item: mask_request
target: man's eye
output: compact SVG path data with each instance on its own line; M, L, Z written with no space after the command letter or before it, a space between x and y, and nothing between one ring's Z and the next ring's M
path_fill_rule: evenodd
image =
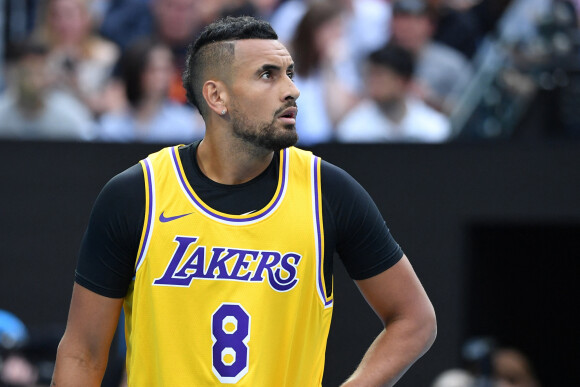
M293 80L294 78L294 72L288 72L287 75L289 78Z
M271 73L269 72L265 72L261 74L260 78L265 79L270 79L271 77Z

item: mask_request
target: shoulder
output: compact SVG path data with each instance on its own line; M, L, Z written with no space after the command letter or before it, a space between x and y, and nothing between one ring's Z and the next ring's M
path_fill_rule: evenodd
M145 187L143 170L139 162L111 178L105 185L100 194L98 200L109 206L116 208L120 208L128 203L132 203L135 199L135 198L144 197L144 191Z
M338 140L342 142L350 142L383 141L385 134L385 128L390 127L390 123L382 114L374 102L370 100L365 99L352 109L337 125L337 132Z
M364 119L369 118L375 119L382 116L379 109L373 101L369 99L364 99L356 105L345 117L345 121L352 120Z
M351 177L348 173L339 167L325 160L314 154L310 150L306 150L296 147L288 148L289 152L303 161L301 162L310 164L312 159L310 158L314 157L320 160L320 169L321 181L323 192L328 191L340 190L341 185L358 185L355 179Z
M408 101L408 106L409 110L408 115L409 119L406 126L412 131L419 131L426 136L424 140L428 141L430 140L435 142L447 140L451 135L451 125L449 119L443 114L427 105L422 101L411 97Z
M321 173L323 205L323 210L327 211L328 216L325 221L329 221L331 228L334 232L334 246L349 274L354 279L362 279L369 278L393 266L403 255L402 250L391 235L379 210L369 194L352 176L342 169L330 163L322 162L323 169Z
M22 118L18 112L16 105L16 100L13 94L7 91L2 95L0 95L0 117L2 117L2 120L0 120L0 133L5 135L9 134L18 135L17 127L16 122L21 122Z
M109 180L102 189L97 198L93 207L91 218L94 223L103 226L100 228L105 229L110 226L113 227L126 222L121 219L138 219L145 207L145 185L143 169L139 163L138 163L118 174Z
M451 47L441 43L434 41L429 43L425 49L425 54L424 56L426 61L437 62L438 65L446 65L449 67L464 68L472 66L465 56L455 49Z
M107 65L112 65L119 56L120 52L119 48L112 42L104 38L99 36L95 36L91 42L91 59L92 59Z
M176 101L166 100L163 104L158 117L163 119L165 121L161 125L169 126L175 124L189 129L201 126L203 122L197 110L193 107L175 102Z
M322 194L325 200L334 206L335 204L353 202L359 201L363 196L365 201L369 196L365 189L358 183L359 182L343 169L329 162L322 160L321 165L321 184Z
M135 123L129 113L124 111L125 112L111 113L106 113L102 115L97 125L98 129L97 137L104 141L116 141L123 142L134 141L136 138L134 131L134 127Z

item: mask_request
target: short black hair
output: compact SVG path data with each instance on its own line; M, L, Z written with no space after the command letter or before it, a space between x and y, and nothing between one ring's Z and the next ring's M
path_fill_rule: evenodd
M263 20L248 16L234 17L228 16L212 23L205 27L195 42L189 45L182 80L186 93L188 102L197 108L204 117L207 109L202 93L205 72L210 68L217 68L229 65L233 62L234 48L232 41L246 39L254 39L277 40L278 36L269 23Z
M410 50L393 43L389 43L381 48L371 53L368 57L368 62L377 65L391 69L396 73L406 79L412 79L415 70L416 62L415 55Z

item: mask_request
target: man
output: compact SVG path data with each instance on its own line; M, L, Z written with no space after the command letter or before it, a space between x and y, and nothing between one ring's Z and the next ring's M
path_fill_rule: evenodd
M458 51L446 45L432 40L437 21L430 6L426 0L395 0L393 4L393 15L391 25L391 41L413 52L417 58L417 64L415 76L417 85L417 94L430 105L447 115L451 113L471 79L473 72L472 64Z
M451 128L447 117L411 95L415 62L415 58L411 52L393 43L389 43L382 48L370 54L364 71L367 97L350 111L337 126L337 137L339 141L348 142L442 142L450 138Z
M128 385L133 386L203 386L235 383L240 386L321 386L324 354L332 310L331 256L337 250L366 298L386 326L345 386L391 385L428 349L435 337L435 315L426 294L367 193L343 171L293 146L298 138L295 127L297 89L292 81L294 62L268 23L247 17L223 19L207 27L189 51L184 80L189 99L200 111L206 123L206 135L201 142L161 150L111 180L97 199L81 249L67 327L58 351L53 386L98 386L123 302L126 317Z
M94 123L89 109L67 91L55 89L52 81L55 75L48 63L48 47L31 39L19 44L15 53L14 62L9 63L10 73L9 87L0 96L0 138L14 139L73 140L91 140L94 136L93 129Z

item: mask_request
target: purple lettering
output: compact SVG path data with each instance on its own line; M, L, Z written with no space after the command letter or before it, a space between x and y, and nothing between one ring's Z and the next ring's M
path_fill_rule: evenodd
M174 274L174 277L183 277L181 278L190 277L203 278L205 266L205 246L198 246L190 257L183 265L179 271ZM187 272L188 270L193 272Z
M281 257L280 253L275 251L262 251L261 254L261 258L255 272L254 276L249 280L255 282L260 282L264 280L263 276L263 272L265 269L268 273L268 277L271 284L273 275L273 267L277 265L280 261ZM272 259L270 262L270 257Z
M278 292L285 292L295 287L299 280L297 276L298 272L297 268L302 258L298 253L287 253L283 255L276 251L262 251L220 247L213 247L211 258L206 255L207 251L207 246L197 246L187 259L185 255L192 245L198 241L198 237L175 236L174 242L178 244L168 263L163 275L153 281L153 285L189 287L194 279L213 279L256 282L263 282L267 279L269 286ZM250 264L254 261L258 261L254 270L250 269ZM228 270L228 262L232 262L229 266L232 270Z
M250 263L250 261L245 260L246 256L250 255L252 261L257 259L259 253L258 251L250 250L233 249L229 249L228 251L238 255L235 265L229 278L235 280L247 281L251 275L250 271L241 276L239 271L242 269L247 269Z
M297 277L296 279L297 271L296 266L300 263L301 256L295 253L287 253L282 257L281 264L281 268L278 268L274 273L273 277L270 281L271 286L275 289L282 292L292 289L298 281ZM288 274L284 279L281 274L282 270ZM289 261L292 260L292 263Z
M213 247L212 250L212 257L205 273L204 278L214 278L227 279L229 274L227 270L226 263L233 255L227 252L224 257L220 257L226 249L219 247Z
M189 246L193 243L197 241L197 237L176 236L174 240L178 245L163 276L154 280L153 284L158 285L181 286L189 286L193 277L192 275L185 277L176 277L175 272Z

